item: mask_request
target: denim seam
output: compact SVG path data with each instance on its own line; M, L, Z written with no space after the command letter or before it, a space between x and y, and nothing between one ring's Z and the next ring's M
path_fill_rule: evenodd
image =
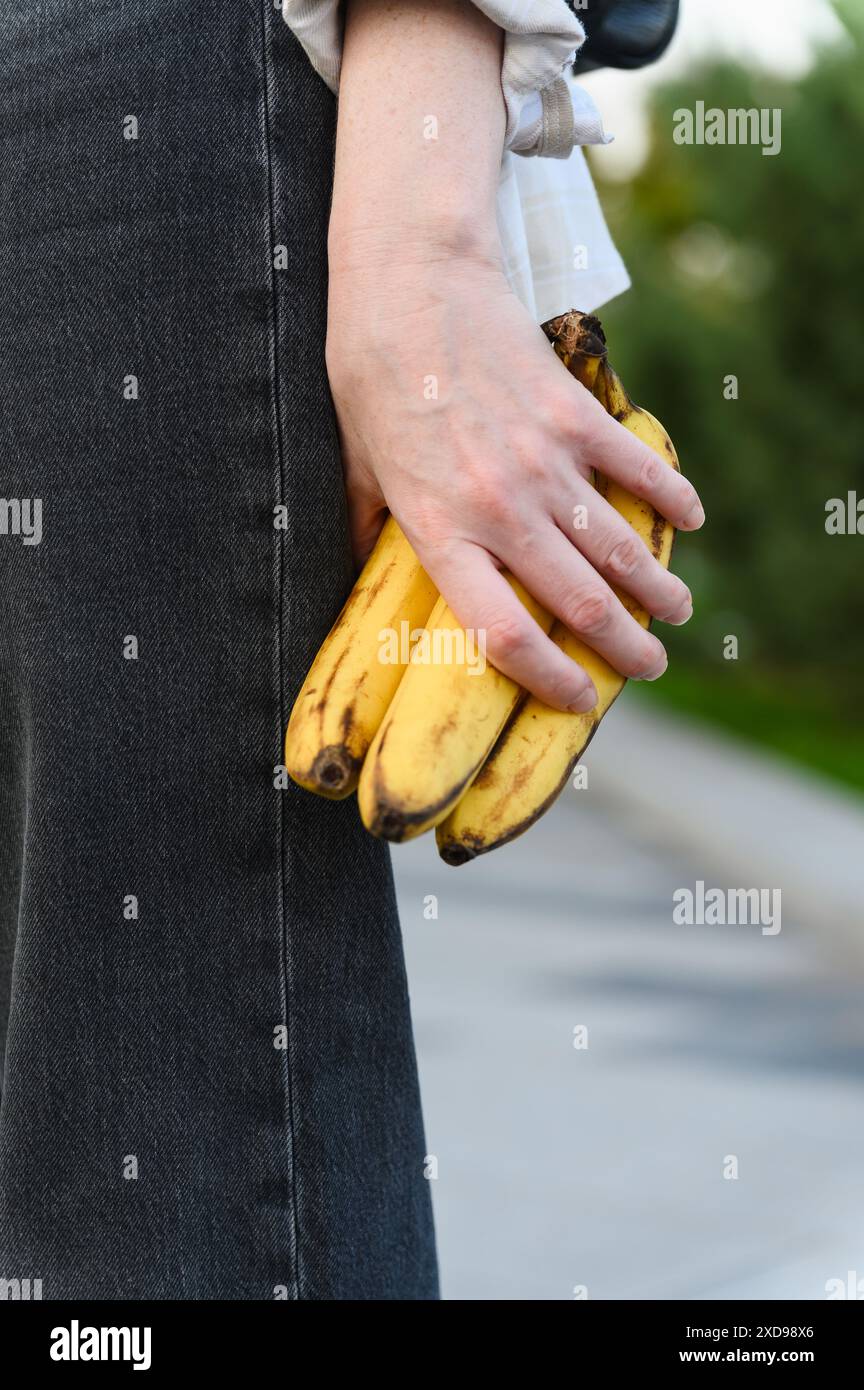
M293 1263L293 1291L295 1300L300 1300L300 1252L297 1189L296 1136L291 1054L290 991L290 956L286 907L285 856L285 818L282 791L278 795L277 833L279 864L280 986L287 1046L282 1050L286 1132L288 1139L291 1192L291 1232ZM262 115L267 188L271 310L270 335L272 386L272 414L276 448L275 481L278 489L277 504L283 501L285 472L284 445L279 388L279 311L274 262L276 238L274 184L270 113L272 89L268 23L269 11L268 0L261 0L260 7L262 51L263 97ZM284 624L284 573L283 548L276 530L275 574L277 624L276 645L276 680L278 691L277 741L281 739L284 714L285 688L283 638Z
M8 1050L11 1031L10 1023L13 1016L18 957L18 950L22 939L21 922L27 875L27 857L31 799L32 745L32 728L28 706L26 736L26 774L24 782L24 823L22 831L20 877L10 980L6 1034L3 1040L3 1055L0 1070L0 1129L2 1125L3 1098L7 1089L8 1059Z

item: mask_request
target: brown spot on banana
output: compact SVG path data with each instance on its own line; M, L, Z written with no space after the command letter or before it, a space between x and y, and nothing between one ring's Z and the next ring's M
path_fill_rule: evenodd
M667 524L665 518L659 513L655 511L649 547L654 558L658 558L661 552Z

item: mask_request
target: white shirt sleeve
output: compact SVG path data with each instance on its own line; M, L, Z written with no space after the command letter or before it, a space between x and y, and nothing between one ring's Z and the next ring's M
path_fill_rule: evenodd
M505 32L502 68L502 84L507 114L505 145L518 153L566 158L573 147L575 135L566 86L561 80L586 36L583 28L564 0L474 0L476 7ZM342 17L340 0L281 0L282 16L298 38L316 70L333 92L338 90L342 44ZM532 140L526 140L521 119L525 103L533 96L539 98L541 110L531 121Z
M631 280L609 233L582 149L575 147L567 161L523 160L505 151L498 188L497 219L506 276L512 289L538 324L571 309L592 313L628 288Z

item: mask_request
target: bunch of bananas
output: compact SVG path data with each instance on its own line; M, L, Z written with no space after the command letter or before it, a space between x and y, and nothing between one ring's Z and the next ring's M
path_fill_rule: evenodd
M428 577L392 516L314 662L293 707L286 735L285 766L295 783L326 798L341 799L357 790L360 813L368 831L391 841L405 841L435 827L439 852L448 864L459 865L508 842L528 829L555 800L626 680L542 608L511 575L507 577L523 604L562 650L590 674L599 702L587 713L566 713L548 707L490 665L478 673L466 659L466 635ZM654 416L634 405L607 360L604 334L597 318L572 311L543 325L560 361L616 419L676 469L679 465L671 440ZM631 524L658 560L668 568L675 530L648 504L599 474L593 481L606 500ZM626 592L615 591L629 612L647 628L650 617Z

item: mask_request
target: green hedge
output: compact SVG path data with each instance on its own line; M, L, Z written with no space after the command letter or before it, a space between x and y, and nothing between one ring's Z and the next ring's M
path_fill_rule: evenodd
M697 616L684 630L663 629L672 663L659 695L747 733L864 788L864 535L828 535L825 503L854 490L864 503L864 208L861 171L864 130L864 31L860 4L840 9L850 29L849 45L825 51L808 77L791 84L728 65L709 66L655 92L650 156L630 185L599 184L608 219L633 277L632 291L602 311L612 359L634 397L663 419L705 501L709 524L698 536L680 538L674 564L693 589ZM777 107L783 112L780 154L764 157L759 146L674 144L674 112L699 101L720 109ZM724 637L738 637L738 661L724 660ZM728 376L737 377L738 399L724 398Z

